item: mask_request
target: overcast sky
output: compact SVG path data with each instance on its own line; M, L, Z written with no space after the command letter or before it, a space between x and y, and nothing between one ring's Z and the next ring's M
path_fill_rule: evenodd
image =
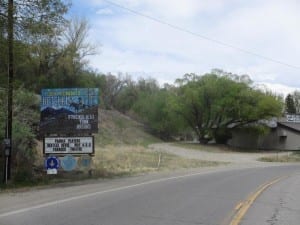
M147 78L152 77L162 83L172 83L186 73L196 73L200 75L209 72L215 67L230 72L240 74L247 74L258 84L264 84L274 91L285 94L300 88L300 80L299 76L300 70L300 0L294 0L154 0L73 0L71 15L83 16L89 20L91 27L89 40L100 46L98 55L91 57L90 62L92 67L103 73L128 73L135 79L139 77Z

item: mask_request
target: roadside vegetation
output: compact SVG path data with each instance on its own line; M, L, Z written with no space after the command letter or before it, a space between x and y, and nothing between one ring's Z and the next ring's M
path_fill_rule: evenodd
M190 149L194 150L203 151L217 153L226 152L230 152L234 151L233 149L227 146L222 144L220 145L215 144L211 144L207 145L208 144L191 143L175 142L172 144L175 146L181 147L186 149Z
M186 159L175 155L162 152L152 151L148 150L148 145L155 143L162 142L160 139L148 133L143 123L138 122L127 116L117 111L111 110L100 110L101 121L99 125L99 132L95 137L97 143L96 152L93 162L94 175L98 177L104 177L128 175L158 171L171 170L186 168L208 167L221 165L221 163L201 160Z
M281 163L288 162L300 162L300 153L295 153L287 152L287 153L274 156L270 157L264 157L259 159L260 161L267 162L283 162Z
M8 25L8 1L1 1L0 10L0 141L4 140L7 114L7 88L8 78L7 69L9 65L13 65L14 73L13 86L14 90L13 111L13 155L12 161L13 183L27 183L32 184L37 181L49 179L43 170L43 158L41 154L41 139L38 129L39 119L39 95L42 88L70 88L75 87L100 89L100 125L99 134L95 136L97 152L95 160L97 170L94 174L98 176L109 174L128 174L128 171L142 172L168 168L193 167L215 164L201 161L182 160L177 157L160 153L151 153L147 152L147 145L164 140L172 140L177 137L195 134L199 142L206 144L209 140L214 140L218 143L226 144L231 135L232 130L245 126L254 132L268 132L267 128L257 124L259 120L280 116L284 107L284 100L274 93L256 88L248 75L233 74L219 69L215 69L205 74L198 74L188 73L177 79L174 84L159 84L156 80L151 78L134 80L127 74L104 74L94 70L90 67L87 57L96 54L100 51L93 43L89 42L89 24L87 20L82 18L70 18L66 15L71 6L68 1L60 0L47 0L41 1L26 0L15 1L13 13L14 19L14 36L8 35L12 30ZM298 112L300 93L293 93L286 102L289 110ZM124 147L132 146L132 151L127 150L123 152L115 149ZM14 58L8 56L10 51L9 46L13 46ZM0 154L0 168L3 168L3 155ZM145 165L135 163L135 161L144 162ZM158 166L158 155L162 158ZM118 157L124 159L118 161Z
M194 142L194 143L174 142L173 145L175 146L182 147L186 149L190 149L194 150L210 152L219 153L233 152L244 153L262 153L262 150L256 149L244 148L246 149L240 148L235 148L231 146L229 146L225 144L201 144ZM265 152L272 153L276 153L276 150L272 151L269 150Z
M17 188L50 185L60 183L81 181L89 179L97 179L102 178L109 179L142 174L146 174L152 172L171 171L183 169L187 169L207 167L214 167L224 165L227 163L194 159L188 159L172 154L161 152L153 152L142 146L116 146L110 145L103 148L97 148L95 157L93 158L93 162L90 169L77 169L71 172L65 172L60 169L57 175L45 175L45 170L39 170L30 176L24 173L18 173L15 177L14 181L7 186L0 185L0 189L11 188Z
M104 149L98 151L96 156L94 160L95 165L94 166L96 174L105 177L110 176L131 175L135 174L151 172L160 171L171 171L179 169L197 168L206 167L210 167L222 165L222 163L217 162L183 158L175 155L162 152L154 152L147 149L141 146L115 147L117 146L108 146Z
M39 141L35 144L36 148L32 148L29 152L35 153L33 158L29 158L21 165L16 166L21 169L14 175L14 182L10 183L6 188L16 188L30 186L35 186L48 185L65 182L104 178L108 179L113 178L147 173L151 172L168 171L183 169L207 167L211 167L223 165L223 163L218 162L184 158L171 154L155 151L148 149L149 144L161 142L161 140L150 134L145 131L144 125L115 110L105 110L101 109L99 112L101 119L99 127L100 132L95 135L95 140L96 150L91 168L82 169L78 168L71 172L65 172L60 169L57 175L46 175L43 164L44 159L41 153L42 143ZM26 166L25 170L20 170Z

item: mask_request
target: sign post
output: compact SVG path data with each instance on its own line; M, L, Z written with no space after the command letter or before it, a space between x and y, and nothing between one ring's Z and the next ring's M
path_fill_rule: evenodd
M11 139L4 139L3 143L4 151L4 180L3 180L6 185L9 179L9 171L10 173L9 168L10 164L9 166L9 160L11 153Z
M43 89L41 92L41 111L40 132L44 137L43 152L45 156L52 156L45 161L48 174L57 174L58 167L62 167L65 171L71 171L77 167L77 160L74 156L94 156L94 137L90 134L98 132L98 110L99 88L63 88L61 89ZM87 158L84 162L80 161L83 166L87 167L92 163ZM55 156L60 156L60 162Z

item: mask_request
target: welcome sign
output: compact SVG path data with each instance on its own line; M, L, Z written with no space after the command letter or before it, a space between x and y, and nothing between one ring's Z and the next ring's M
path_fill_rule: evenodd
M98 122L99 88L64 88L62 89L43 89L41 92L41 104L40 108L41 112L40 131L41 134L87 134L94 133L98 132Z

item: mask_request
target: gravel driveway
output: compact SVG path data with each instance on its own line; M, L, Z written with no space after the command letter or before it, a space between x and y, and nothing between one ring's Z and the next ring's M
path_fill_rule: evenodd
M260 162L256 160L258 159L265 156L273 156L278 154L276 153L250 153L228 152L211 152L203 150L194 150L176 146L170 143L156 143L158 144L153 144L149 146L150 150L165 152L178 155L183 157L210 161L227 162L237 164L246 164L244 163L250 164L248 163L254 164L252 163L259 164L265 164L264 162ZM282 154L288 154L286 153L279 153Z

